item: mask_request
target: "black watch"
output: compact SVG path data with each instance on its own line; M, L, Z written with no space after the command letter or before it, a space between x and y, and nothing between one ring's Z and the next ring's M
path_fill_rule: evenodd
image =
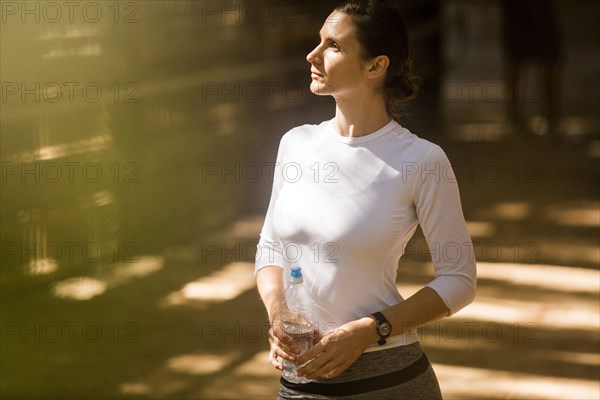
M381 312L376 312L371 314L376 320L376 333L379 335L380 339L378 342L379 345L383 345L386 344L386 339L390 336L392 329L391 323L389 322Z

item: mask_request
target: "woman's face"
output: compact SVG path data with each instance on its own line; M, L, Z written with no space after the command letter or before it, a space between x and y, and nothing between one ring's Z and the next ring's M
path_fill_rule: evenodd
M310 87L313 93L319 95L332 95L336 98L350 94L355 93L365 79L364 62L361 58L361 46L355 35L355 29L350 17L343 13L335 11L327 18L320 31L320 43L307 56L307 60L311 65L311 75L312 81Z

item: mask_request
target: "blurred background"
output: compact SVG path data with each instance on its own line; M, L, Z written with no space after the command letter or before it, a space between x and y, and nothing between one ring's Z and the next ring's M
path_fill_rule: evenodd
M1 309L0 396L7 399L70 398L273 399L279 376L267 362L267 318L251 278L255 247L268 202L278 141L289 128L333 117L333 99L313 96L308 89L310 77L305 55L316 45L319 30L335 1L169 1L1 1L0 59L1 86ZM459 183L465 215L475 246L480 276L477 301L453 317L421 328L422 341L438 374L445 398L600 398L599 230L600 86L600 2L590 1L399 0L411 30L416 70L423 80L422 92L403 124L415 134L441 145L450 157ZM431 255L420 232L416 233L400 263L398 286L405 298L432 278Z

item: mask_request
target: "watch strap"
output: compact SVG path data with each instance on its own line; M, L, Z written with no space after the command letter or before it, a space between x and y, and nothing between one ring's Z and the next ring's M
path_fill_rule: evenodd
M386 340L390 335L390 333L386 334L388 335L383 335L380 331L380 327L383 323L387 323L390 327L390 332L391 330L391 325L390 323L381 312L377 312L370 314L375 318L376 322L376 333L379 335L380 339L378 342L379 345L382 345L386 344Z

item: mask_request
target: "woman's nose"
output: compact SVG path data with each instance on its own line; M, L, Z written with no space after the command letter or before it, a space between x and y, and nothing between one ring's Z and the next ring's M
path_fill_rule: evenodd
M307 61L312 64L314 63L318 63L318 62L320 58L318 52L319 46L316 46L306 57Z

